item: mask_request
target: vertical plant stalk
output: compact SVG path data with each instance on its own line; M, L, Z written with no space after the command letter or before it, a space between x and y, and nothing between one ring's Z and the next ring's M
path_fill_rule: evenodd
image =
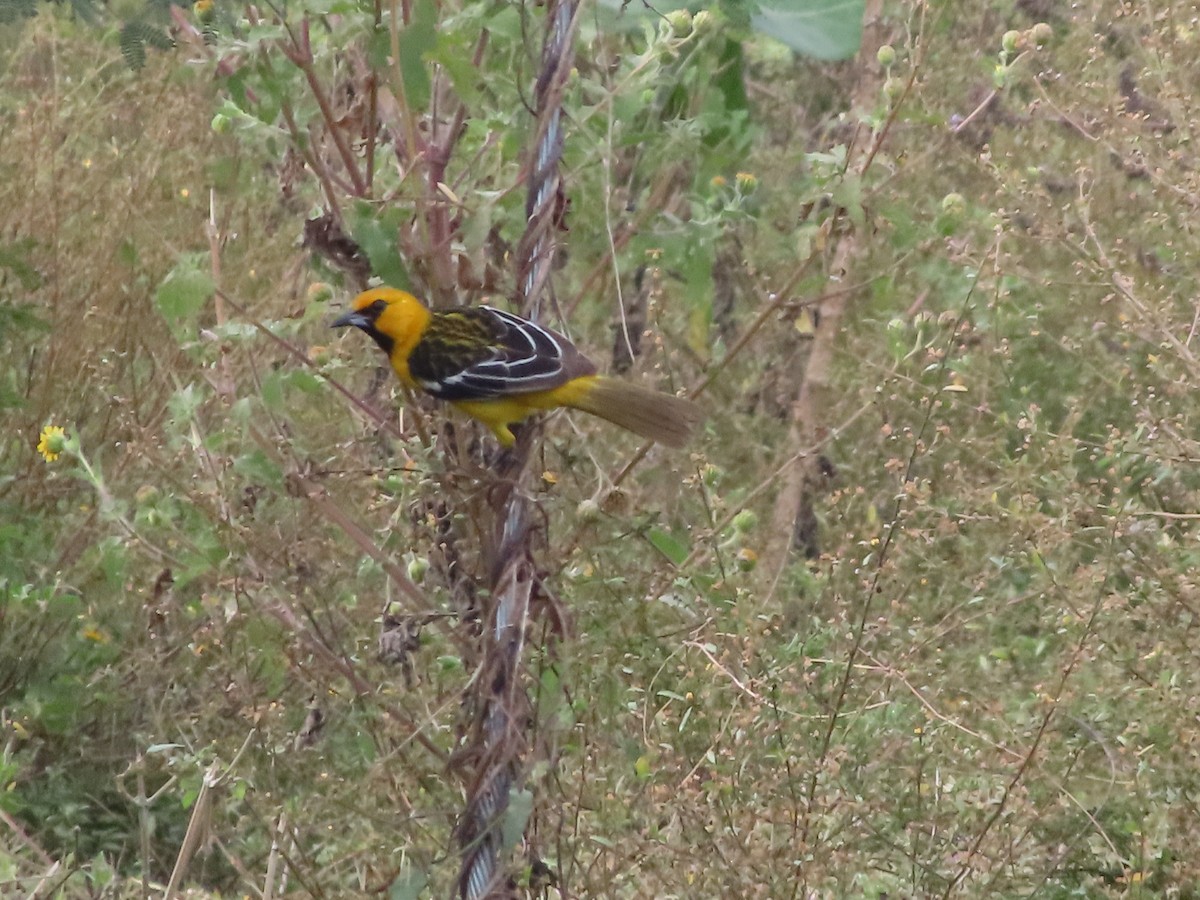
M521 488L536 431L527 425L522 431L517 445L502 462L493 501L496 553L491 563L493 612L483 643L482 677L474 682L481 725L476 740L478 762L459 832L462 861L458 893L466 900L509 895L508 878L502 864L502 834L511 792L518 782L520 762L528 747L529 700L519 678L532 599L538 578L531 545L529 492ZM528 169L527 226L517 252L518 305L521 312L536 318L553 264L556 246L552 236L562 217L560 166L562 153L561 106L565 82L573 62L573 40L578 6L575 0L557 0L548 8L541 69L536 88L537 132Z
M834 407L830 402L830 375L843 320L852 297L848 291L832 291L821 299L819 323L798 393L791 407L788 447L798 449L817 445L827 429L827 412ZM811 509L824 477L820 469L819 454L798 455L797 461L784 470L781 488L775 504L766 558L778 569L785 565L796 542L797 526L806 518L805 511ZM863 38L859 53L859 76L852 95L852 109L868 108L878 95L881 83L875 60L882 38L882 0L866 0L863 16ZM833 253L829 271L843 284L851 279L851 270L859 251L861 235L854 229L839 238ZM859 178L864 175L877 154L890 119L875 141L864 140L857 130L847 153L846 171ZM843 214L839 218L845 221L849 218Z
M301 70L319 107L333 143L351 181L355 198L367 195L367 183L359 169L357 160L337 123L331 103L317 74L311 46L309 21L306 17L302 22L300 37L296 36L285 23L292 44L281 43L281 48L290 61Z

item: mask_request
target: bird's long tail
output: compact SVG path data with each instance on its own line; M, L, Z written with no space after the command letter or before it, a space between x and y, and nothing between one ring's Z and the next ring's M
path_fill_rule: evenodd
M688 441L696 427L704 419L704 411L694 402L622 380L601 376L588 376L574 381L569 395L561 398L565 405L595 415L632 432L671 447L681 447Z

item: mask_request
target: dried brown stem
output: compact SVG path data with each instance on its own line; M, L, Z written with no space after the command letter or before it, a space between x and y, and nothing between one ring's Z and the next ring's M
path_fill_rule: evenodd
M324 87L316 74L309 36L309 22L306 18L301 25L301 35L299 39L285 23L292 45L283 44L282 49L288 59L302 71L321 112L328 132L336 148L353 186L353 195L359 197L367 196L366 183L335 116Z
M798 393L792 405L788 444L794 447L814 445L824 430L825 411L832 408L830 382L835 351L841 336L841 325L850 301L849 294L838 292L824 297L820 307L820 319ZM784 471L782 487L776 501L765 557L780 567L789 556L794 545L801 512L819 490L822 479L815 457L806 457ZM863 40L859 52L860 76L852 97L853 108L867 108L878 94L879 75L874 62L883 34L881 22L882 0L868 0L864 12ZM864 176L885 140L899 104L868 146L854 139L847 151L847 169L860 178ZM845 282L857 253L862 235L853 230L839 237L829 269L836 278ZM915 63L910 85L917 74Z
M289 103L284 100L279 108L292 140L292 146L298 149L306 163L320 181L329 210L339 222L343 221L338 192L335 188L334 180L323 163L309 148L308 144L300 133Z

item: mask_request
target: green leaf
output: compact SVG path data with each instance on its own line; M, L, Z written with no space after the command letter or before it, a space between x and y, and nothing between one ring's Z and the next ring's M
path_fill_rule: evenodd
M234 464L234 469L255 483L272 487L281 487L283 483L283 472L280 466L272 460L260 449L255 449L235 459Z
M521 840L524 834L526 825L532 813L534 802L532 792L526 789L510 790L508 805L504 812L503 819L501 823L502 847L509 848L516 846Z
M286 39L287 34L286 30L282 24L266 23L260 23L250 26L246 31L243 40L248 51L257 51L260 45L264 43L272 43Z
M852 173L847 173L836 187L832 190L832 198L837 204L845 209L846 214L857 230L861 231L865 228L866 222L863 195L863 187L861 179Z
M285 377L278 371L273 371L266 374L261 380L260 395L264 406L270 410L282 410L284 403L283 381Z
M398 36L399 62L406 98L409 105L416 108L423 108L428 104L430 95L430 81L426 66L426 55L436 48L438 8L434 0L418 0L413 6L412 17L409 25L401 30Z
M428 877L424 872L405 865L389 887L388 894L389 900L417 900L421 892L428 885Z
M686 560L689 554L689 546L685 543L669 533L659 528L651 528L647 533L647 538L653 546L661 552L669 561L678 566Z
M864 0L774 0L760 5L758 13L751 16L752 27L759 32L783 43L798 53L822 60L835 60L851 58L860 47Z
M120 50L129 68L136 71L144 67L146 60L146 45L162 50L174 48L174 40L161 28L143 21L130 21L123 25L119 33L119 42Z
M721 51L720 59L713 83L723 96L725 108L731 111L745 111L750 108L744 80L744 53L740 42L728 39Z
M201 271L189 262L181 262L164 280L157 290L155 299L161 313L173 324L189 318L198 313L213 293L214 287L208 274Z
M375 210L369 203L361 202L355 206L350 219L350 226L352 237L368 256L373 273L390 286L403 289L409 288L410 280L398 249L397 236L402 210L393 207L377 215Z
M11 244L0 245L0 270L5 270L15 275L25 290L31 291L41 286L42 282L42 276L28 260L35 246L34 240L24 239Z
M324 385L321 379L307 369L294 369L289 374L288 381L289 385L306 394L318 394L324 390Z
M471 48L461 38L442 33L438 38L436 47L427 53L428 59L441 65L450 79L456 94L461 101L469 107L475 106L479 95L479 86L483 76L471 59Z
M116 255L118 262L128 268L134 269L139 265L140 259L136 245L131 238L126 237L119 245Z
M836 60L849 58L857 52L861 42L861 31L865 0L770 0L759 4L756 12L750 15L749 24L755 31L781 42L798 53L823 60ZM631 30L648 18L657 19L674 10L685 9L695 12L709 5L695 0L665 0L653 4L631 3L626 0L600 0L599 6L604 13L598 20L602 26L620 30ZM721 8L734 29L745 27L747 5L743 3L728 3ZM722 59L727 62L728 47ZM739 108L735 101L730 108ZM725 86L727 101L730 95Z

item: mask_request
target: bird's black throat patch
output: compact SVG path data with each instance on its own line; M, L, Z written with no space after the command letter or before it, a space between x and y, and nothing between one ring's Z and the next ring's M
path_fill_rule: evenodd
M394 339L375 328L373 324L371 326L363 327L362 330L367 333L390 359L395 343Z

